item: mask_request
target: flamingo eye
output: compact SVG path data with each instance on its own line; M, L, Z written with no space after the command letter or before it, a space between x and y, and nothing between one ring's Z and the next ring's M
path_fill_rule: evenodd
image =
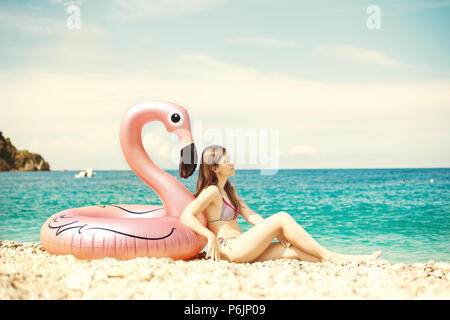
M184 117L183 114L178 111L173 111L168 114L168 121L172 126L177 127L181 126L182 125L184 121Z

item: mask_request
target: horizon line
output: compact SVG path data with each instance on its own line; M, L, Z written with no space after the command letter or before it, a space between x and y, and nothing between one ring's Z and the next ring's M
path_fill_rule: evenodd
M365 167L343 168L335 168L326 167L322 168L291 168L269 169L256 168L246 169L234 169L237 171L273 171L294 170L345 170L368 169L374 170L383 169L450 169L450 167ZM134 171L131 169L97 169L94 171ZM57 169L53 170L47 170L50 171L60 171L64 172L73 171L81 171L86 169ZM1 172L38 172L40 171L0 171ZM177 171L180 169L160 169L166 171ZM46 171L41 171L42 173Z

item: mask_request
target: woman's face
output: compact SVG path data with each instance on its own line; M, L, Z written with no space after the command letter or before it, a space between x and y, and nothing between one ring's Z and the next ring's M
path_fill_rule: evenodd
M224 154L220 160L217 167L216 168L216 172L218 175L227 176L233 176L235 171L234 164L234 162L228 154Z

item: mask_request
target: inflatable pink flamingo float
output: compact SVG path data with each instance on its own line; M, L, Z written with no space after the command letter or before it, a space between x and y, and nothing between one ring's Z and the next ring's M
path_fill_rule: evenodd
M186 179L195 171L197 162L197 155L191 132L190 120L187 111L179 105L163 101L155 101L136 105L130 108L123 117L120 128L120 143L127 162L136 175L155 191L164 205L131 205L127 204L111 205L100 205L69 209L57 213L48 218L41 228L40 237L44 249L51 254L71 254L80 259L88 260L109 257L120 259L130 259L138 257L170 257L174 259L188 259L199 253L206 244L206 239L197 234L180 222L179 218L185 208L194 198L191 192L174 177L156 166L148 156L142 144L141 134L144 124L153 121L162 121L168 131L177 135L181 145L180 176ZM206 219L203 213L200 217L201 222L206 226Z

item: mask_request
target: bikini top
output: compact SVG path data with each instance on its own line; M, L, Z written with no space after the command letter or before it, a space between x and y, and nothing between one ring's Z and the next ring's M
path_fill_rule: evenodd
M219 188L219 192L221 193L223 201L222 206L221 215L219 219L207 222L210 223L221 221L231 221L237 219L238 216L240 212L240 209L237 213L233 206L227 202L223 196Z

